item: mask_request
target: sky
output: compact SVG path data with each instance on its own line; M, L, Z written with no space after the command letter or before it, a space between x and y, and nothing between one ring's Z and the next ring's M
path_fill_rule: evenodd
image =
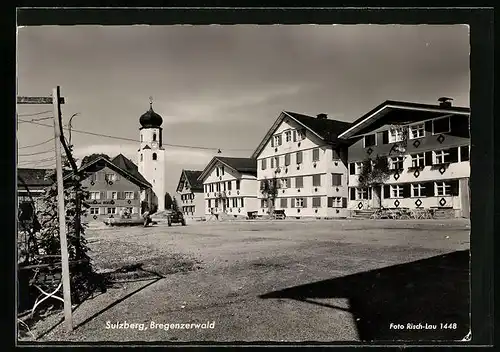
M77 158L94 153L105 153L112 157L122 153L136 163L139 143L139 117L149 109L149 96L153 97L153 109L163 117L163 143L192 147L166 147L167 169L166 185L168 192L174 194L182 169L202 170L214 155L249 157L282 111L286 110L315 116L319 113L327 113L329 118L351 122L387 99L433 104L442 96L451 97L454 105L468 107L470 82L469 65L469 27L465 25L317 25L149 26L55 26L23 27L18 29L17 92L18 96L50 96L54 87L60 86L65 100L62 110L64 124L73 114L72 129L123 138L116 139L73 132L71 141ZM34 146L53 137L52 105L18 105L18 167L54 167L54 141ZM24 120L49 125L43 127Z

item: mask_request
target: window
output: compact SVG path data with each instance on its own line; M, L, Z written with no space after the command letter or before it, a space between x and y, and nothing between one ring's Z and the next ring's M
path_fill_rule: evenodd
M275 135L274 138L274 146L279 146L283 143L281 143L282 140L281 135Z
M216 176L219 177L219 167L217 167L216 170Z
M442 151L435 151L433 152L434 156L434 164L442 164L448 161L449 151L445 150L440 150Z
M227 190L230 191L232 190L232 181L228 181L227 184Z
M409 136L411 140L412 139L421 138L425 136L425 132L424 123L419 124L410 126Z
M100 199L101 192L90 192L90 199L95 200L96 200Z
M392 185L390 186L391 192L390 190L391 198L402 198L403 196L403 187L400 185Z
M296 162L297 164L301 164L302 162L302 151L298 151L297 153L296 151Z
M303 186L303 177L301 176L295 178L295 182L296 188L302 188Z
M341 184L342 174L334 173L332 175L332 186L341 186Z
M157 159L157 155L158 154L154 153L152 155L152 160L156 161Z
M278 168L280 166L279 161L279 156L277 156L276 158L275 156L275 160L276 168Z
M470 151L469 146L463 146L461 147L460 148L460 159L463 163L463 161L468 161L470 158Z
M319 148L314 148L312 151L312 157L313 161L319 161Z
M266 159L262 159L261 162L261 168L262 170L266 170Z
M300 208L304 206L304 198L295 198L295 207Z
M389 159L390 163L390 169L395 170L402 170L403 168L403 160L404 160L403 156L395 156L397 157L392 157Z
M233 207L237 207L237 198L233 198L232 201L232 205Z
M419 167L424 167L425 154L423 153L417 153L419 154L415 154L411 155L412 163L412 167L416 168Z
M240 180L236 180L236 190L239 190L240 188Z
M450 184L447 182L435 182L435 195L440 196L450 196L451 194L451 184Z
M411 196L414 197L425 197L425 186L422 184L412 184L411 187Z
M116 208L114 207L108 207L107 210L107 214L116 214Z
M214 184L212 184L214 183L210 184L210 192L213 192L214 190Z
M109 199L118 199L118 192L114 191L113 191L109 192L108 200Z
M109 182L111 181L115 181L116 179L116 174L105 174L105 181Z
M377 145L376 144L376 138L375 134L370 134L372 135L368 135L364 136L364 146L365 148L373 146Z
M224 175L224 166L222 166L221 169L221 174Z
M156 133L153 133L153 141L156 141L157 135L156 137Z
M95 207L91 207L89 211L90 213L90 215L99 215L99 208Z
M341 208L343 204L342 203L342 197L329 197L328 199L328 203L329 207L340 208Z
M268 207L268 203L267 199L262 199L261 202L261 208L266 208Z
M216 183L216 191L219 192L221 191L221 184L220 183Z
M357 175L361 173L363 165L363 162L356 162L355 165L355 174Z
M211 199L208 199L208 208L211 208Z
M244 207L244 198L240 198L241 202L241 207Z
M285 138L286 142L291 142L292 138L292 134L291 131L286 131L285 134Z
M285 178L281 179L281 188L289 188L289 180L288 178Z
M298 140L300 141L305 139L306 137L306 131L305 129L302 129L298 130Z
M285 154L285 166L289 166L290 165L290 161L291 157L289 153L287 154Z
M312 176L313 182L313 186L321 186L321 175L314 175Z
M128 192L124 192L125 194L125 199L134 199L134 192L126 191Z
M219 200L217 197L215 200L215 207L217 208L219 205Z
M366 188L356 188L356 200L364 200L368 199L368 189Z
M390 143L394 143L399 142L403 140L403 133L402 129L398 128L394 128L396 129L390 129L389 132L389 141Z
M446 117L442 118L433 120L433 134L447 133L451 131L450 124L450 119L449 117Z
M270 165L271 169L274 168L274 163L275 159L274 158L270 158Z
M222 182L222 191L226 191L226 183L224 182Z
M312 200L312 207L315 208L321 207L321 197L313 197Z
M281 198L280 200L280 204L281 208L287 208L287 198Z
M141 152L140 156L140 160L142 163L143 159L143 155Z

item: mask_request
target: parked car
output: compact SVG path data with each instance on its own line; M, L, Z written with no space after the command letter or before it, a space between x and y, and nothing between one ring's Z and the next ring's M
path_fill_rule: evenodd
M285 209L278 209L273 211L272 216L275 219L286 219Z
M186 226L186 222L182 212L178 211L173 211L170 215L169 213L167 220L168 226L173 226L171 225L175 223L179 223L183 226Z

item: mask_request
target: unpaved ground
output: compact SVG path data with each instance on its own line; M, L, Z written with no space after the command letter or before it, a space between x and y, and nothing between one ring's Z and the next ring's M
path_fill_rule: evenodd
M36 331L42 335L40 341L173 341L318 341L418 339L459 339L468 331L468 271L469 223L464 220L397 221L345 220L323 221L286 221L209 222L177 227L162 226L106 229L89 233L88 238L99 266L140 263L163 277L121 284L106 293L84 303L74 311L75 332L65 334L62 323L56 326L58 317L47 319ZM179 323L213 322L213 328L163 329L150 323ZM414 330L393 328L389 324L426 323L438 324L435 329ZM123 322L144 324L147 329L108 329L109 323ZM189 270L172 270L171 257L197 264ZM457 328L441 329L440 323L457 323Z

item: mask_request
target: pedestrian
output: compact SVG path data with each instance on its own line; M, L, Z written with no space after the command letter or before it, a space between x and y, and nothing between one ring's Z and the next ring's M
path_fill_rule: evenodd
M143 214L144 222L144 227L147 227L148 225L151 221L149 214L149 211L146 210Z

